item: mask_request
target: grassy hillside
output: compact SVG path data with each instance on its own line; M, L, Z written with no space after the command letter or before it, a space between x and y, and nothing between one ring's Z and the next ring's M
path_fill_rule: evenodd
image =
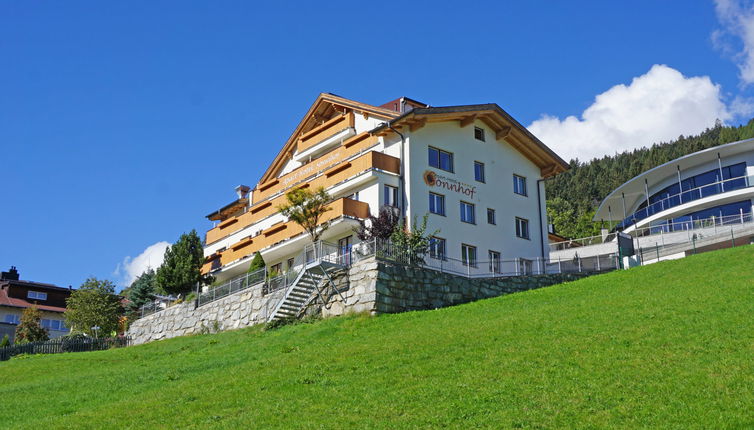
M38 429L99 428L394 428L447 426L457 428L603 428L607 427L754 428L754 246L736 248L584 279L580 281L446 309L376 317L355 316L293 326L265 332L256 329L175 339L122 350L19 358L0 363L0 427Z

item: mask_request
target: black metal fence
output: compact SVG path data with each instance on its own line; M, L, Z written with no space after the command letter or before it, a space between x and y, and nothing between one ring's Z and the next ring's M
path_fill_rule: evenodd
M51 354L69 352L79 352L104 350L132 345L132 341L130 337L117 337L115 338L83 338L69 339L61 338L40 342L33 342L4 347L0 348L0 361L8 360L15 355L24 354Z

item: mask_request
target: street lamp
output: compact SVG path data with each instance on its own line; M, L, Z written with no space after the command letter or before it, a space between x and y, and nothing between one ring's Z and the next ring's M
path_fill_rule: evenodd
M96 325L90 328L95 332L95 340L98 336L98 331L100 328L100 327Z

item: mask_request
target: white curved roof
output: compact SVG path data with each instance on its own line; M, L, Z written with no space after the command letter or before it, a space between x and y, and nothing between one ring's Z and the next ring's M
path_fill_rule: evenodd
M623 207L622 196L625 195L626 210L630 214L632 210L641 200L646 199L645 190L645 178L650 189L657 183L677 175L677 168L680 167L682 174L684 170L717 160L718 154L723 158L754 150L754 138L751 138L710 148L683 156L646 171L621 185L609 194L601 203L595 214L593 221L603 220L618 221L623 219ZM611 208L612 218L608 208Z

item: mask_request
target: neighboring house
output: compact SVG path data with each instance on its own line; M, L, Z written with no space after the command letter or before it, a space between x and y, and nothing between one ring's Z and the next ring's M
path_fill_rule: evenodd
M698 228L700 223L715 225L742 224L751 221L754 190L752 179L754 172L754 138L707 149L681 157L649 170L626 182L612 192L603 200L594 217L594 221L619 221L617 229L635 234L640 230L647 230L641 234L678 231Z
M34 305L39 309L42 315L41 325L48 330L50 338L55 338L68 334L69 330L65 325L63 313L66 309L66 300L73 291L69 288L60 287L50 284L20 280L18 271L14 266L9 271L0 273L0 322L14 326L19 324L22 313L25 309ZM3 331L8 331L6 326Z
M255 252L260 251L268 266L281 273L291 268L309 240L300 227L279 213L277 207L286 202L285 192L297 187L325 188L334 199L323 220L332 222L321 239L332 243L345 253L358 241L354 232L359 220L378 213L382 206L392 207L410 222L429 213L427 232L439 231L432 240L430 259L455 259L477 272L490 271L499 272L498 262L502 259L520 258L531 267L531 260L547 257L548 235L543 180L568 169L568 164L496 104L433 107L404 97L379 106L370 105L329 94L320 94L254 188L242 185L236 188L237 199L206 217L217 224L206 233L204 273L211 272L219 282L243 274ZM237 167L243 171L243 158L238 158Z

